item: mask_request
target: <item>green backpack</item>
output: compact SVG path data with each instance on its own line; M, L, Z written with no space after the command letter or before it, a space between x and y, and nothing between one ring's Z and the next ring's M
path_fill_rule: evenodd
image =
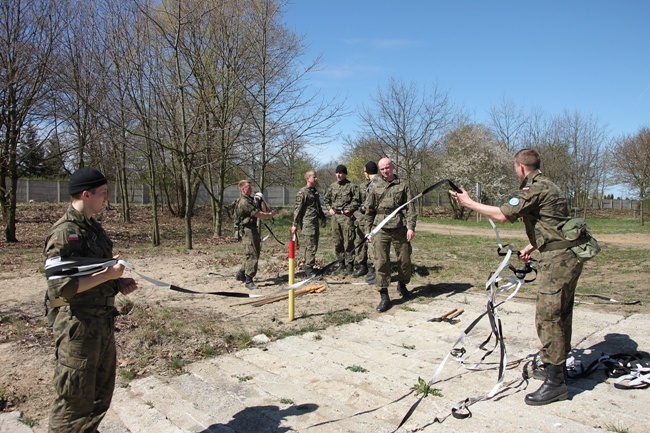
M586 223L583 218L572 218L563 225L562 230L565 238L568 242L567 246L573 251L579 261L583 263L595 257L601 250L597 240L590 234Z

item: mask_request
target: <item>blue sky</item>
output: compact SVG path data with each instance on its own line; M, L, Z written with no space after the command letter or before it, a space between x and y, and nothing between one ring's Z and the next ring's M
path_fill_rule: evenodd
M346 99L351 115L338 124L342 136L327 147L327 158L334 161L341 154L344 135L355 136L358 129L358 106L368 103L380 88L384 89L391 77L423 87L447 91L453 103L464 108L476 122L487 122L489 107L504 99L511 100L526 110L537 107L550 115L560 114L566 109L595 117L611 131L612 136L635 132L642 126L650 125L650 0L513 1L462 0L291 0L286 9L286 23L289 28L302 35L308 47L306 58L311 59L322 53L322 69L313 76L311 82L326 98L336 95Z

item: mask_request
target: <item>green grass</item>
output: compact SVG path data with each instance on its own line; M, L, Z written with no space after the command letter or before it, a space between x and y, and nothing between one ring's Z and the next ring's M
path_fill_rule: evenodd
M354 365L346 367L346 371L347 370L357 373L364 373L368 372L368 370L360 366L356 365Z
M442 394L440 389L431 388L426 381L419 377L418 378L418 383L414 385L411 389L415 392L415 396L423 395L424 398L430 395L442 397Z
M237 375L232 377L236 377L240 383L247 382L253 380L253 377L249 375Z
M19 422L31 428L35 427L38 423L37 421L27 416L22 416L19 418Z
M626 427L621 426L617 423L613 424L609 423L604 425L606 426L605 427L606 431L617 433L631 433L630 429Z
M368 318L368 313L352 313L346 310L341 311L331 311L326 314L324 318L325 323L329 325L333 325L338 326L347 324L352 323L356 323Z

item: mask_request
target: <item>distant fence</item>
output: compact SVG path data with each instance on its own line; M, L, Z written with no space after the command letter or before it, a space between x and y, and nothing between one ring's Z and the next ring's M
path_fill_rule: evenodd
M67 191L68 181L19 179L17 191L17 202L67 202L70 198ZM293 205L298 187L272 186L265 189L264 193L269 203L276 207ZM589 209L613 209L639 211L639 200L590 199L588 205ZM151 204L151 191L147 185L131 183L128 185L130 202L136 204ZM446 192L433 193L425 195L423 206L449 206L449 198ZM241 195L236 185L232 185L225 188L224 193L224 203L228 204L233 202ZM206 204L210 203L210 197L205 188L200 187L196 200L197 204ZM121 194L118 188L110 188L111 200L116 203L121 201ZM324 192L324 188L320 189Z

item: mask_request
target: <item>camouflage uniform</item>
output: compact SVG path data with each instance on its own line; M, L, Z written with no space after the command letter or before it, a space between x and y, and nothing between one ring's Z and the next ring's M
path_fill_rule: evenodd
M114 334L114 318L117 312L113 306L118 287L117 280L109 281L78 294L78 277L67 277L48 281L47 297L49 306L67 304L52 308L48 316L49 324L53 326L53 333L55 340L55 359L54 383L56 394L49 420L49 432L95 432L110 406L115 383L116 353ZM99 223L94 218L88 218L70 206L66 213L51 229L45 242L44 258L63 257L113 258L112 243Z
M415 206L413 202L399 212L379 230L372 240L375 265L377 276L376 285L378 289L389 287L391 273L390 248L393 244L397 256L399 281L407 285L411 280L411 258L412 246L407 240L407 230L415 230L417 216ZM366 211L363 221L364 228L369 232L387 216L397 208L412 199L412 195L407 184L396 175L392 181L388 182L380 176L376 176L377 180L373 182L374 187L369 192L364 205Z
M293 225L300 230L303 237L302 244L305 248L305 265L314 268L316 253L318 249L320 229L319 220L325 223L326 217L322 209L318 190L314 187L305 186L297 192L295 201Z
M236 203L235 208L235 213L238 217L240 234L245 253L245 262L242 268L246 276L254 277L257 272L259 259L261 248L261 240L259 230L257 224L258 220L254 215L261 210L257 206L253 197L247 195L243 195Z
M365 183L359 186L360 202L362 205L359 209L362 216L355 223L356 236L359 240L364 238L366 233L370 233L370 230L366 231L363 225L363 216L365 213L365 208L364 204L369 192L373 186L376 179L380 178L380 176L375 176L371 179L367 179ZM372 263L372 244L365 243L356 251L356 263L361 264L368 265L368 262Z
M582 265L569 248L553 249L553 243L565 241L561 228L570 218L566 201L560 189L538 170L529 174L523 181L517 194L499 208L511 223L521 217L525 225L527 235L531 244L539 250L541 258L539 263L541 282L538 290L536 308L536 327L541 344L540 357L542 362L555 365L564 365L571 349L572 315L575 291L582 269Z
M326 192L324 200L324 205L326 209L334 209L336 213L332 218L332 231L336 255L337 259L344 258L344 264L353 265L354 261L354 250L355 230L353 217L348 217L342 214L343 209L348 209L352 214L360 207L359 188L347 179L342 180L344 181L332 183Z

